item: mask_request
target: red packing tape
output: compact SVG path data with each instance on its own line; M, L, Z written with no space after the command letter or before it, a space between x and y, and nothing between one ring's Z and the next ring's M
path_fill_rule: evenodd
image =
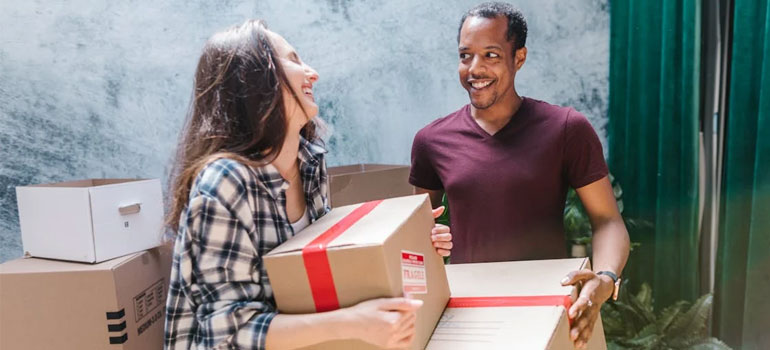
M570 295L549 295L545 296L517 296L495 297L451 297L447 306L449 308L467 308L490 307L509 307L532 306L563 306L568 310L572 304Z
M303 260L317 313L339 309L339 302L326 250L328 244L369 213L383 201L381 200L364 203L305 246L302 251Z
M518 296L496 297L454 297L450 298L448 303L447 308L468 308L491 307L511 307L534 306L564 306L567 313L572 305L572 298L568 295L547 295L545 296ZM573 321L568 315L568 320L571 327Z

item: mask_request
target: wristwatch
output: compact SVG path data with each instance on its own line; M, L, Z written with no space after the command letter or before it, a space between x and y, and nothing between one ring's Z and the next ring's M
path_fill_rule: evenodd
M612 296L613 301L617 300L621 282L621 278L617 276L614 272L608 271L600 271L595 273L597 274L595 275L605 275L611 278L614 282L614 288Z

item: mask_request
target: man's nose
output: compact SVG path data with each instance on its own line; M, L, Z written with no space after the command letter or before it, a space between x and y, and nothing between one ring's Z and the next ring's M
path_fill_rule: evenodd
M476 76L485 72L486 68L483 61L481 57L477 55L476 55L472 58L469 69L469 73L473 76Z

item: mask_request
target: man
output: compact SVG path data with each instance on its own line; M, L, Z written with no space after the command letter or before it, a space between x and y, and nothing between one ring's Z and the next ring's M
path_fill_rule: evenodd
M627 260L629 249L628 235L614 198L599 139L586 118L574 109L561 107L518 95L515 88L516 73L526 61L526 21L519 11L504 3L483 3L463 15L458 37L460 83L468 92L471 104L433 122L418 132L413 142L410 181L420 193L428 193L434 206L438 206L445 191L449 200L453 238L452 263L460 263L559 258L566 258L566 244L563 226L563 211L568 187L575 188L590 218L593 229L593 270L574 271L561 281L564 285L582 284L581 294L568 313L574 320L570 334L576 346L583 347L589 338L601 306L615 291L615 283Z

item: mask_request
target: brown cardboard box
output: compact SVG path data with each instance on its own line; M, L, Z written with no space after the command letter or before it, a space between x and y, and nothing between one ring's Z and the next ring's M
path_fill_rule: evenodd
M374 164L357 164L352 165L333 167L328 168L330 187L330 198L332 207L337 207L374 200L412 195L414 190L408 182L409 166Z
M42 349L72 350L95 349L161 349L164 330L165 306L171 262L171 249L165 245L148 251L136 253L97 264L86 264L34 258L25 258L13 260L0 265L0 349L7 350L23 349L28 350Z
M587 258L572 259L447 265L446 267L452 298L433 334L426 350L557 349L573 349L573 344L568 335L569 323L565 307L544 299L573 300L577 297L577 291L572 286L562 287L559 281L571 271L591 267ZM606 349L603 327L599 317L588 345L588 349ZM501 300L501 304L512 301L518 305L528 301L537 305L550 304L550 306L492 306L478 307L478 304L493 303L496 299L489 299L485 297L513 297Z
M264 257L264 261L279 310L289 314L312 313L336 308L333 302L335 294L340 307L348 307L365 300L382 297L396 297L410 294L412 298L424 300L424 304L418 311L416 337L411 349L423 349L429 338L449 298L449 290L442 258L435 252L430 239L430 232L434 224L427 194L382 200L375 208L371 209L371 203L336 208ZM358 340L348 340L320 344L312 349L341 349L360 350L377 348ZM321 240L334 230L341 234L326 244L325 254L318 260L312 256L312 247L318 247ZM360 219L346 228L346 224L353 222L350 218L361 213ZM360 211L368 208L372 210L368 213ZM325 274L323 266L329 266Z

